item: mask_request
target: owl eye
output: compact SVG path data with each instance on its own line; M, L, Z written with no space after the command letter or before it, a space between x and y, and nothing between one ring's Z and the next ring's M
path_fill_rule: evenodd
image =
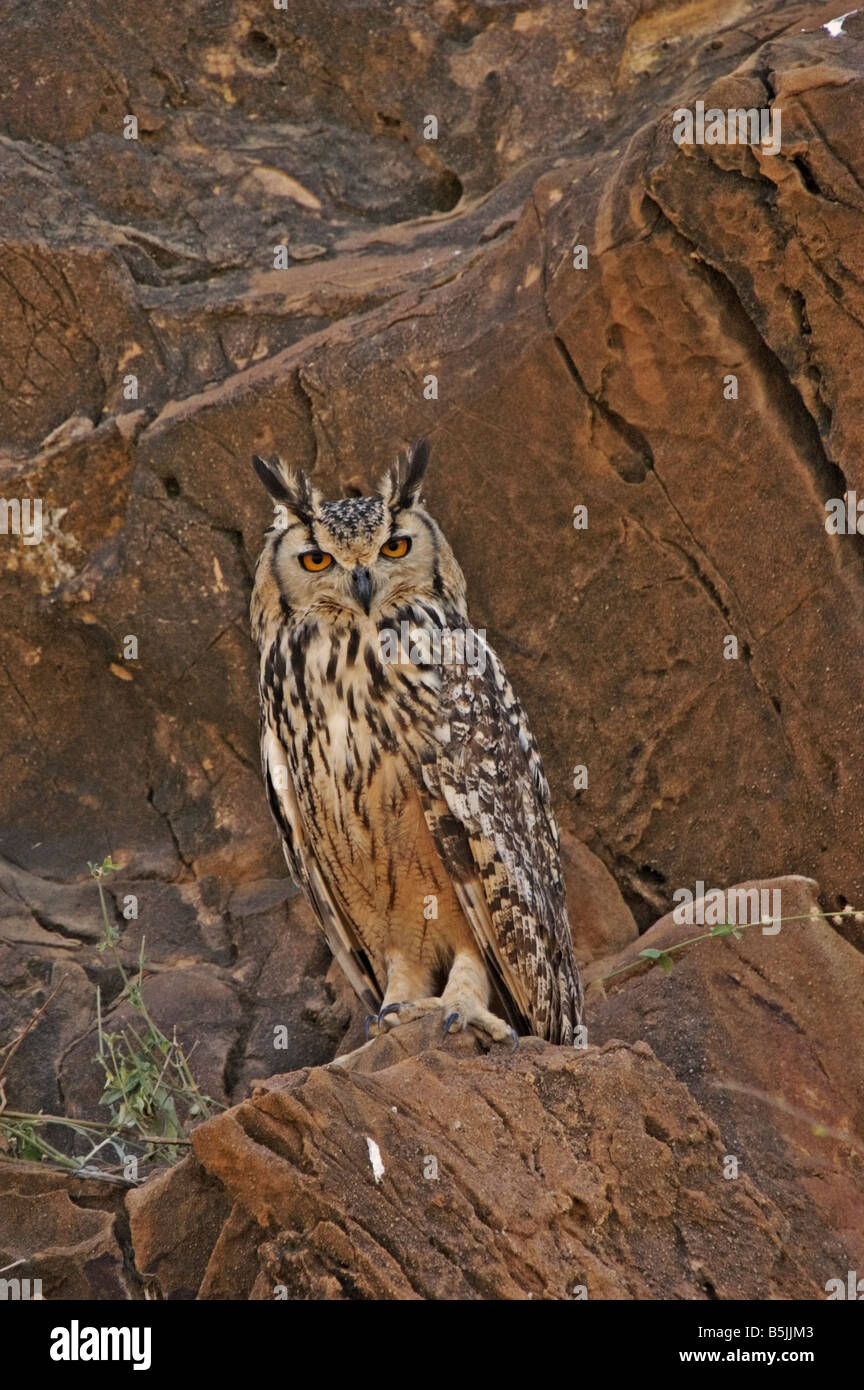
M386 557L395 559L400 558L407 554L411 547L412 542L408 536L390 538L381 548L380 554Z
M320 572L326 569L331 565L333 558L329 553L314 550L300 554L299 559L301 564L306 571L311 572Z

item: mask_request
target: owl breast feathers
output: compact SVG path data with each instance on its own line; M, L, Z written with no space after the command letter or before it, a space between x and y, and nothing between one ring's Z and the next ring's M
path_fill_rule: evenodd
M375 496L324 501L304 473L294 473L277 459L253 461L278 510L258 563L252 601L252 628L259 648L263 774L291 873L303 890L340 966L370 1011L373 1031L391 1028L435 1009L443 1010L444 1031L472 1026L501 1042L530 1032L555 1043L572 1043L581 1019L582 992L573 954L559 859L559 839L540 756L521 707L497 655L468 624L464 577L441 530L419 500L429 449L421 443L384 477Z

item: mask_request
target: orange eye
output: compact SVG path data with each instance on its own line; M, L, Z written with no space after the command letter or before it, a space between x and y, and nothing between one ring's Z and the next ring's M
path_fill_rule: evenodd
M331 565L333 557L329 553L318 551L303 552L299 557L300 562L304 569L310 572L320 572L326 569Z
M384 556L395 559L400 558L407 554L411 547L411 541L409 537L404 536L391 538L381 548L380 553Z

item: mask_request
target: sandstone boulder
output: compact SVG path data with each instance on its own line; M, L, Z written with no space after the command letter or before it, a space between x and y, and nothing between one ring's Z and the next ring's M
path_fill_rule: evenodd
M716 1126L645 1045L610 1044L582 1053L527 1040L515 1056L481 1053L472 1039L440 1045L440 1020L432 1018L374 1044L353 1067L325 1067L274 1079L239 1107L195 1130L195 1154L152 1189L130 1198L133 1243L143 1252L178 1244L175 1222L185 1191L205 1192L215 1177L232 1206L200 1284L198 1297L356 1299L486 1299L816 1297L809 1269L790 1253L791 1230L780 1210L746 1177L732 1184L723 1179L723 1148ZM190 1268L186 1258L178 1277L169 1263L162 1288L168 1297ZM141 1271L159 1278L157 1257Z

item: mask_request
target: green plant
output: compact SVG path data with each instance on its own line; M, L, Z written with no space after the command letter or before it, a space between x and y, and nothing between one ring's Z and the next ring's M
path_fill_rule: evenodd
M188 1128L191 1121L209 1118L222 1105L197 1087L188 1057L175 1036L168 1038L152 1019L143 996L146 942L142 939L135 973L129 974L119 952L120 929L110 919L103 880L118 868L109 855L99 864L87 863L98 890L104 932L96 950L110 953L124 983L116 1004L127 1003L134 1018L117 1031L106 1031L103 1024L101 990L96 991L98 1061L106 1075L100 1104L111 1112L107 1122L73 1120L67 1117L11 1111L6 1108L2 1082L11 1057L63 984L62 980L10 1046L0 1074L0 1135L16 1157L51 1161L74 1171L94 1172L94 1160L107 1149L114 1155L126 1175L137 1172L137 1163L174 1163L179 1149L189 1145ZM62 1125L92 1145L84 1157L71 1157L49 1142L42 1131L49 1125ZM106 1176L105 1167L95 1170Z
M807 913L774 918L767 922L761 920L737 924L726 922L714 925L706 932L664 948L646 948L639 952L636 958L621 967L599 978L599 982L604 982L633 969L646 962L660 967L666 974L670 974L674 966L673 954L706 940L726 937L730 935L737 939L741 939L743 932L754 926L778 926L783 923L831 918L840 921L836 912L818 912L812 911ZM846 908L843 915L852 915L856 909Z

